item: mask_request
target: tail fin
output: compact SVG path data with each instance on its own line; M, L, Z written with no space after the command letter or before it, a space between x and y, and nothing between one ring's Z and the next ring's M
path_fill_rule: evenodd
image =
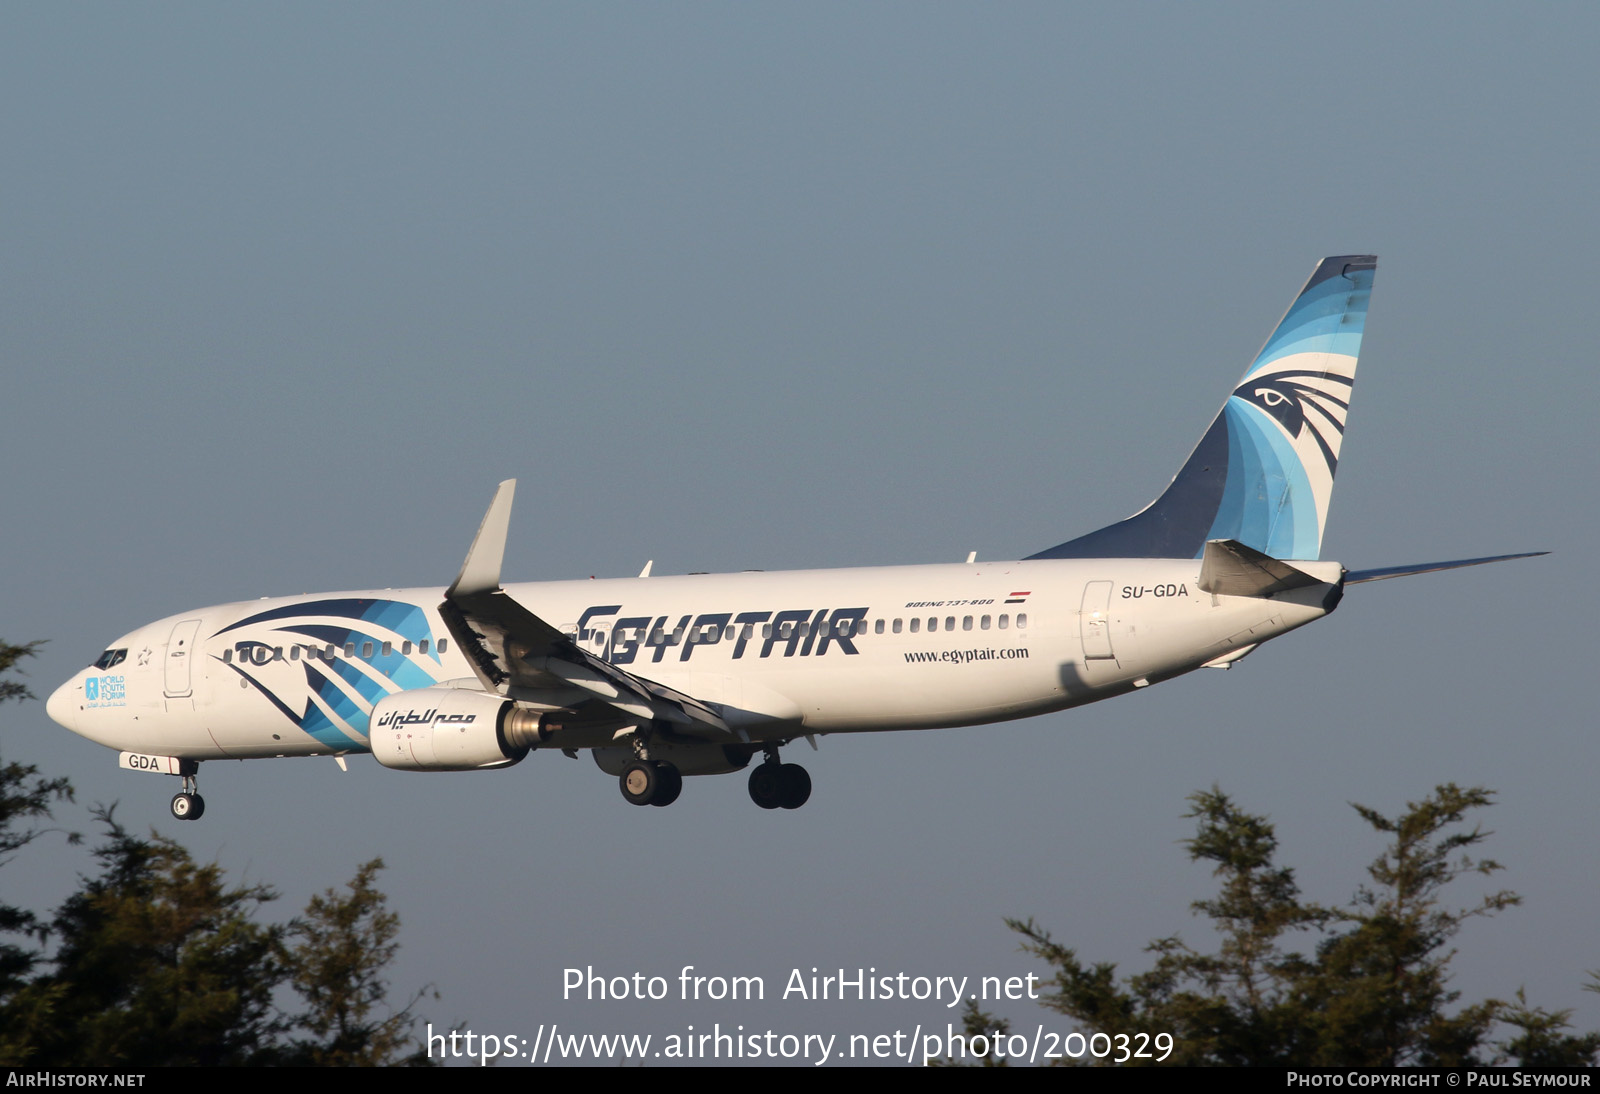
M1376 264L1376 256L1354 255L1323 258L1166 492L1134 516L1028 557L1036 559L1133 557L1199 558L1208 539L1234 540L1273 558L1316 559L1319 555Z

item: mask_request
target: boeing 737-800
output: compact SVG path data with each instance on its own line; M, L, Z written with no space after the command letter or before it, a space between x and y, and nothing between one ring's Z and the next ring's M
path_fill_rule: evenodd
M1112 697L1206 667L1228 667L1268 640L1331 613L1350 584L1525 555L1351 572L1319 555L1376 264L1372 256L1333 256L1320 263L1169 487L1135 516L1016 561L787 572L633 578L501 585L514 482L500 484L455 581L447 588L344 592L257 600L184 612L128 633L50 696L49 716L76 733L120 751L122 767L181 777L172 814L197 819L205 808L195 784L200 761L370 752L384 766L418 773L512 767L534 750L589 751L633 804L667 806L680 795L683 777L750 769L749 794L761 808L799 808L812 790L805 768L778 759L781 746L820 734L967 726L1039 715Z

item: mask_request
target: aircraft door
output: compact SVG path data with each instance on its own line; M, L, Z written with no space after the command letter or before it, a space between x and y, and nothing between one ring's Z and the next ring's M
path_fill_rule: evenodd
M1081 604L1080 617L1080 633L1085 660L1114 659L1110 628L1110 614L1109 609L1112 587L1112 581L1093 581L1086 584Z
M192 668L195 655L196 636L201 623L200 619L181 620L174 626L168 641L165 662L164 685L165 695L170 698L189 697L192 693Z

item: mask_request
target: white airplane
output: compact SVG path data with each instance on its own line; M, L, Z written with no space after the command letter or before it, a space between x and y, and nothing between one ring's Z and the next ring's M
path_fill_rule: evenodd
M761 808L799 808L812 787L804 767L778 759L781 746L821 734L968 726L1045 714L1122 694L1205 667L1229 667L1264 642L1331 613L1349 584L1506 559L1522 554L1352 572L1318 558L1376 263L1372 255L1324 258L1166 491L1133 517L1016 561L719 575L652 576L504 585L500 581L515 481L501 483L455 581L448 587L264 598L192 611L154 622L125 635L50 696L47 713L65 728L120 751L120 766L181 777L172 815L196 820L205 808L195 778L201 760L372 754L382 765L410 772L510 768L536 749L589 750L631 804L665 806L679 797L683 776L750 770L749 795Z

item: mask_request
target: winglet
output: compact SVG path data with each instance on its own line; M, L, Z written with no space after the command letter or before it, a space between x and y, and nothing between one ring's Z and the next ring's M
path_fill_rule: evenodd
M496 493L481 523L458 577L446 592L446 598L493 592L499 588L503 557L508 535L509 521L516 484L515 478L500 483Z

